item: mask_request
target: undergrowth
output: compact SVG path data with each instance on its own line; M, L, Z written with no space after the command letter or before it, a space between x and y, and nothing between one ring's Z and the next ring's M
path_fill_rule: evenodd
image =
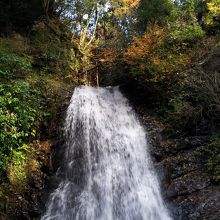
M212 173L214 182L215 181L218 182L220 181L220 162L219 164L220 158L220 136L215 134L212 137L208 143L201 147L197 150L199 156L201 156L205 161L207 167L210 172Z
M0 38L0 179L0 200L4 201L2 205L2 211L7 212L7 210L3 210L7 206L9 191L13 188L18 191L22 191L28 183L29 176L33 170L30 169L39 170L43 162L39 158L39 144L34 144L41 141L50 126L51 121L56 119L61 104L68 91L72 90L76 82L75 74L70 67L71 60L68 54L71 49L67 35L65 40L62 35L59 37L40 21L34 28L30 39L15 33L8 37L4 37Z

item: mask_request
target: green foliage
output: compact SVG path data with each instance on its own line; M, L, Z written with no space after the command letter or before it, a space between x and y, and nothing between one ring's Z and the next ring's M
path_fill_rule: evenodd
M203 115L207 117L208 119L213 121L214 123L220 120L219 112L220 100L219 94L220 92L220 74L214 71L207 73L203 71L204 70L200 68L200 69L195 70L191 77L189 78L191 78L188 83L188 85L192 92L191 93L192 99L190 100L198 105L202 106L203 111Z
M57 20L51 20L49 25L47 26L45 21L40 21L34 25L33 29L35 32L31 39L31 52L33 55L34 61L34 65L39 68L42 72L51 73L58 73L63 75L67 75L71 70L71 55L70 51L72 48L70 41L66 35L65 37L65 30L61 30L56 24ZM64 33L61 32L64 31Z
M141 32L146 31L146 30L150 24L157 22L160 24L166 24L167 20L169 20L169 19L172 14L174 7L174 5L172 1L170 0L141 0L140 3L140 4L136 12L137 20L137 29L141 31Z
M200 121L207 120L211 124L216 125L220 119L219 112L220 100L219 96L220 90L220 75L216 72L212 72L206 73L200 66L195 68L187 70L183 78L179 78L175 86L170 87L170 99L169 97L170 118L174 121L180 121L181 126L184 128L183 125L188 123L193 126L199 126Z
M16 74L16 76L21 78L22 77L31 70L31 64L32 62L31 57L27 56L21 56L11 52L4 48L4 47L5 46L0 44L0 77L5 79L14 78Z
M207 3L206 7L207 7L208 12L205 17L205 22L207 26L213 28L218 28L219 30L220 24L220 0L209 0Z
M17 80L6 84L0 83L0 146L1 144L0 153L0 171L6 171L8 162L11 158L13 156L13 152L20 147L23 143L28 141L36 125L36 118L39 117L37 112L38 108L37 101L33 100L30 87L28 83L22 80Z
M21 183L26 180L27 175L27 158L29 150L25 149L30 143L39 138L40 128L44 129L49 126L49 122L56 113L62 98L73 82L70 70L70 60L68 52L70 48L68 44L68 40L61 41L59 37L54 34L45 25L39 27L35 26L35 34L30 41L16 34L9 38L0 38L0 147L0 177L7 177L11 184ZM67 78L68 73L71 77Z
M208 167L209 171L211 171L213 176L213 179L218 182L220 181L220 136L218 135L214 135L207 144L206 144L198 149L198 155L203 157L205 159L207 167Z
M179 14L184 22L196 22L196 18L199 11L201 10L199 6L202 1L200 0L182 0L179 4L178 6Z
M172 43L181 44L185 43L192 44L197 42L205 36L205 32L198 23L194 23L196 24L181 25L178 27L174 27L173 32L172 30L168 37L168 41Z
M23 183L24 183L27 178L28 173L27 160L28 154L30 151L30 147L24 144L20 147L12 152L12 156L7 172L9 180L12 185L16 185L18 186Z
M169 110L168 118L170 122L175 124L177 121L182 123L181 124L182 128L186 128L184 127L190 122L191 124L197 122L199 117L201 113L200 109L196 109L196 107L191 104L193 103L188 102L186 98L186 96L189 94L185 94L185 97L182 96L183 94L178 95L173 98L170 99L168 105L170 109Z

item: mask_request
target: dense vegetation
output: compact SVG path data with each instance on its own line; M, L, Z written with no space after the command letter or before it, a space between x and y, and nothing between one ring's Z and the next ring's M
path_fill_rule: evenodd
M220 180L219 114L220 108L220 82L219 69L205 69L207 57L220 46L219 36L220 24L220 0L183 0L179 1L163 0L136 0L70 1L30 0L28 1L4 1L0 3L0 122L0 169L1 181L0 196L6 196L8 187L22 186L28 179L28 175L34 169L40 169L41 163L38 155L40 150L39 144L44 138L47 131L56 115L64 97L74 86L79 84L106 85L126 84L137 95L136 99L172 125L175 129L180 130L182 135L206 135L210 137L210 141L198 151L198 155L204 158L215 182Z

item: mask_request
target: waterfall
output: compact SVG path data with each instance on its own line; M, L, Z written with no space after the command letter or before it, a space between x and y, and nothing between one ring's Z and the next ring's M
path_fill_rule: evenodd
M134 113L126 98L122 95L118 88L94 88L86 86L82 86L75 89L69 106L67 112L64 129L66 142L65 154L63 160L61 180L59 186L50 196L45 214L41 219L44 220L171 220L171 218L161 196L158 181L154 171L148 149L146 133Z

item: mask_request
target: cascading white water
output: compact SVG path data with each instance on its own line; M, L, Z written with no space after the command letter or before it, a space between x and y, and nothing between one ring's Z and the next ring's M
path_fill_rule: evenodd
M158 181L153 169L148 151L148 145L146 139L146 133L136 117L126 98L120 92L118 88L95 88L84 86L76 88L67 111L65 126L66 147L65 154L63 161L63 176L58 188L51 195L48 204L46 212L41 220L172 220L161 198Z

